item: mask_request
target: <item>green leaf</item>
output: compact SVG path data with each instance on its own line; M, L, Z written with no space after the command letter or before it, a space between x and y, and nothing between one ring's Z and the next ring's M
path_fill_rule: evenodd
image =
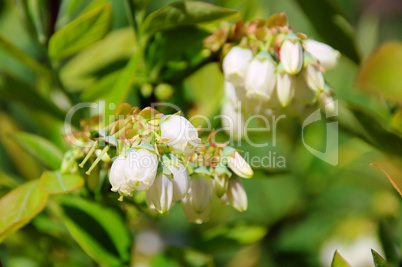
M317 31L327 44L338 50L345 55L358 64L360 60L359 52L356 45L355 34L352 27L346 17L343 10L341 10L334 0L295 0L300 6Z
M187 25L210 22L217 21L236 19L241 14L237 11L220 7L208 3L197 1L183 1L181 2L175 2L167 5L153 12L145 19L142 30L145 33L153 34L154 33L169 28L182 25Z
M40 43L45 44L47 40L49 31L49 16L50 12L47 8L48 4L46 0L27 0L27 3L28 11L32 20L33 24L35 27L37 35L37 37Z
M110 29L112 12L110 3L102 5L95 9L81 16L58 31L50 38L49 45L49 54L54 60L58 60L78 52L103 38Z
M99 265L108 266L124 266L128 263L130 256L130 248L132 239L120 215L114 210L103 205L85 200L81 198L70 196L63 197L59 196L58 200L63 210L64 215L63 221L72 236L88 255L92 257Z
M53 172L51 171L45 171L40 178L39 186L40 186L42 190L50 194L66 193L80 188L84 186L84 179L80 175L72 174L62 174L58 171Z
M372 254L375 266L376 267L390 267L390 265L378 254L375 250L371 249Z
M5 37L0 34L0 49L2 50L17 60L21 63L35 71L39 74L44 75L50 76L50 72L49 69L44 66L25 52L6 39Z
M56 29L60 29L61 28L70 22L74 19L79 16L79 15L91 2L91 0L63 0L61 4L56 24Z
M359 87L371 93L384 95L384 96L392 101L398 101L402 100L402 84L400 80L402 69L402 42L389 42L382 45L372 53L362 65L358 78L358 83Z
M0 199L0 241L4 240L8 235L14 232L26 224L44 208L48 198L48 194L40 189L38 185L38 180L34 180L18 187L10 192Z
M19 102L26 107L30 108L32 112L36 112L41 111L51 115L59 119L64 120L66 114L61 110L52 102L47 99L34 90L35 88L15 78L5 74L2 75L0 75L0 96L6 99L13 101Z
M350 267L350 264L337 252L339 251L335 251L333 259L331 265L331 267Z
M92 84L83 91L80 97L83 101L94 101L109 93L110 89L111 88L112 88L120 76L121 72L122 71L116 71L106 75L94 83Z
M15 132L12 136L16 141L24 150L30 154L35 157L47 166L55 170L60 168L63 157L63 153L54 144L40 136L22 132Z

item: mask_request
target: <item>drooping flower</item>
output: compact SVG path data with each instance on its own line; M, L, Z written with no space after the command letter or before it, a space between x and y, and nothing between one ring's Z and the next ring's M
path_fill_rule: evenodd
M223 129L230 137L231 139L238 140L242 138L244 136L245 132L244 122L244 118L243 114L239 111L236 111L235 109L230 102L226 102L223 106L221 110L221 118Z
M280 50L280 61L282 65L285 72L292 75L299 73L303 65L303 53L302 46L298 38L298 37L293 34L290 37L285 39L282 44Z
M227 163L230 169L237 175L243 178L250 178L254 175L252 168L237 151L230 147L226 147L224 151L225 152L223 152L227 159Z
M245 88L247 92L247 96L250 97L259 99L260 97L264 100L269 100L273 91L275 87L276 81L275 73L276 69L276 64L273 60L271 56L266 52L260 52L255 58L251 60L248 66L245 82Z
M329 45L313 40L309 39L304 41L304 47L306 51L310 53L313 57L317 59L324 68L327 69L334 67L336 65L340 55L339 51L338 51L334 49L330 46Z
M130 151L125 161L124 168L124 173L128 186L136 190L148 190L153 183L157 172L158 164L158 159L156 154L153 150L151 145L147 143L144 143Z
M160 122L161 138L169 140L165 143L171 147L186 154L192 153L199 144L200 144L201 140L198 136L197 130L188 120L181 116L177 115L167 115L162 118Z
M111 191L115 192L119 192L121 194L126 196L131 194L134 189L129 187L126 180L124 173L124 168L126 160L125 156L120 155L117 159L116 158L112 165L109 174L109 180L112 186Z
M217 197L220 198L225 194L228 188L229 183L229 179L231 174L227 168L225 166L221 165L222 166L217 166L215 169L215 173L213 183L213 188Z
M278 73L277 76L277 93L278 99L283 108L289 105L293 98L295 93L295 77L286 73Z
M171 180L173 184L173 202L176 202L182 199L187 193L189 189L189 183L190 185L189 176L186 168L183 164L179 163L178 166L170 165L166 167L171 171L172 175Z
M203 174L194 174L191 178L190 189L189 193L190 199L191 204L195 212L200 214L204 212L207 208L209 206L210 198L210 179Z
M156 178L154 182L147 193L156 210L161 214L166 214L170 209L173 203L173 183L170 177L169 177L163 173L159 173Z
M247 196L241 181L238 177L232 177L229 181L229 185L227 191L227 198L230 204L237 210L241 212L243 212L247 210L248 205Z
M235 46L227 53L223 60L223 70L225 78L230 82L231 82L236 86L243 86L248 64L251 59L252 59L253 55L252 51L250 49L239 46Z
M324 90L325 83L323 75L319 68L313 64L308 64L303 70L303 75L305 79L308 86L315 92L319 92Z
M200 224L209 220L210 206L210 202L208 201L207 207L201 213L197 213L194 209L191 203L191 190L190 188L189 195L190 196L185 197L181 202L182 207L184 214L189 222Z

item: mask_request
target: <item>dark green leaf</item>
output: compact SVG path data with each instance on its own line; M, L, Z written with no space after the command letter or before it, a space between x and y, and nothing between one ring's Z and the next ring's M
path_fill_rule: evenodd
M50 13L47 9L48 4L46 0L28 0L27 3L28 11L29 13L34 26L35 26L37 37L40 43L45 44L47 40L48 36L49 28L49 13Z
M56 105L35 91L35 88L27 84L8 75L0 75L0 96L6 99L18 102L31 109L31 111L36 111L34 112L42 111L53 116L62 120L64 120L65 115L63 111L59 109Z
M97 41L103 38L110 29L112 12L110 3L104 4L93 10L84 14L55 33L51 38L49 42L49 54L53 59L58 60L78 52L83 49L91 45Z
M38 159L47 166L55 170L60 168L63 157L63 153L54 144L40 136L22 132L18 132L11 135L21 147L30 154Z
M129 260L130 254L130 247L132 239L120 215L114 210L103 205L85 200L81 198L70 196L57 198L63 210L64 216L63 221L72 236L88 255L92 257L98 264L105 266L125 266Z
M317 31L322 37L326 43L330 45L351 59L357 64L360 60L360 56L356 45L355 34L352 27L346 18L344 12L336 2L332 0L295 0L300 6Z
M208 3L197 1L185 1L181 2L175 2L167 5L158 10L155 11L148 16L144 22L142 32L151 34L161 30L182 25L187 25L210 22L217 21L236 19L241 14L237 11L220 7Z
M38 180L34 180L18 187L10 192L2 198L0 200L0 242L10 234L14 232L26 224L44 208L48 198L48 194L40 189L38 185Z
M337 252L339 251L335 251L335 252L331 265L331 267L350 267L350 264Z
M369 57L362 65L358 79L358 86L371 93L383 95L393 101L402 101L402 84L400 79L402 71L402 42L390 42L382 45L373 53Z
M378 254L375 250L371 249L372 254L375 266L376 267L390 267L390 265Z
M62 174L58 171L53 172L49 171L45 171L42 175L40 179L39 185L43 191L47 192L50 194L65 193L81 188L84 184L84 179L80 175L72 174Z

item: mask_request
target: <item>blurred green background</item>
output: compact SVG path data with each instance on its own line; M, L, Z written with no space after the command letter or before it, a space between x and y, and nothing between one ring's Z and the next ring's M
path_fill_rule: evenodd
M5 266L96 266L100 265L133 266L253 266L330 266L335 249L354 266L373 266L370 249L374 249L386 258L391 266L401 266L402 217L400 197L383 173L369 163L390 163L381 146L394 148L393 154L401 156L400 147L380 138L368 143L372 129L366 125L376 125L375 120L363 125L367 134L356 134L357 124L342 125L339 140L339 165L332 166L315 157L304 147L301 137L301 123L296 119L286 119L278 126L278 146L255 148L243 142L233 144L253 156L262 157L272 151L286 158L286 169L258 168L253 179L244 181L249 203L248 211L241 213L213 201L210 221L202 225L194 225L187 222L179 205L175 206L168 215L154 218L141 211L142 195L137 195L133 203L118 203L116 194L110 193L105 171L87 179L85 187L70 195L51 196L44 210L22 229L6 238L0 245L0 262ZM27 181L39 178L44 170L57 168L40 156L40 149L54 149L52 156L60 162L63 153L70 148L63 138L64 116L71 106L80 102L105 100L109 103L127 102L143 108L157 101L175 103L189 116L201 113L212 119L212 126L219 129L220 121L212 118L220 113L223 95L223 81L218 55L204 54L202 41L218 23L211 23L202 28L192 25L182 26L153 34L143 48L140 25L146 15L173 1L73 0L0 1L0 197ZM369 93L355 84L362 64L378 46L386 41L402 41L402 5L400 1L326 0L222 0L207 2L239 11L244 20L266 18L273 13L286 12L295 32L302 32L314 39L325 42L343 52L338 66L324 75L334 89L336 98L361 108L388 126L402 98L390 100L382 95ZM90 37L58 38L50 49L49 38L70 22L108 2L112 5L111 26L98 31L83 27L80 34L91 33ZM325 149L326 126L324 120L305 129L305 141L318 150ZM68 219L60 213L60 202L90 214L80 221L77 211ZM272 141L272 136L263 132L251 135L254 142ZM88 118L92 115L89 109L73 116L73 125L78 127L80 118ZM119 259L104 263L96 257L106 252ZM27 144L21 132L34 133L36 144ZM130 69L129 62L135 62L135 54L141 54L140 63ZM101 228L89 231L97 220L106 230ZM401 176L400 165L388 167ZM227 140L227 136L221 133L219 140ZM125 230L116 229L121 221ZM110 238L113 234L125 240ZM97 253L91 253L91 247L96 247ZM109 218L115 216L118 223ZM169 84L164 88L157 85Z

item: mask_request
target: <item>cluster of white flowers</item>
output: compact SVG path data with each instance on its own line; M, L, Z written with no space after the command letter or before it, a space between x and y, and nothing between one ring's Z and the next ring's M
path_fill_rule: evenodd
M187 119L178 115L167 115L159 119L159 127L152 132L158 134L159 146L147 142L133 143L132 147L122 152L115 159L110 170L109 179L112 186L111 190L120 194L120 201L126 196L132 196L134 191L146 191L146 203L150 209L162 215L168 213L174 204L180 201L185 215L190 222L199 223L207 221L209 217L211 197L225 204L231 205L239 211L245 211L247 207L247 196L239 177L250 178L254 175L250 166L236 150L223 144L213 145L203 145L196 129ZM198 161L199 156L206 153L220 154L216 162L209 161L204 164Z
M297 113L304 108L317 102L322 106L334 101L332 95L332 90L325 82L323 74L326 69L334 67L339 57L340 53L324 43L309 39L302 35L290 32L286 34L281 33L275 36L271 46L264 49L252 49L246 45L240 45L232 47L223 59L223 69L225 80L224 88L227 101L222 109L222 114L232 117L235 137L241 137L244 133L243 127L239 127L247 116L252 115L270 116L277 113L283 108L288 107ZM327 109L331 112L331 105Z

